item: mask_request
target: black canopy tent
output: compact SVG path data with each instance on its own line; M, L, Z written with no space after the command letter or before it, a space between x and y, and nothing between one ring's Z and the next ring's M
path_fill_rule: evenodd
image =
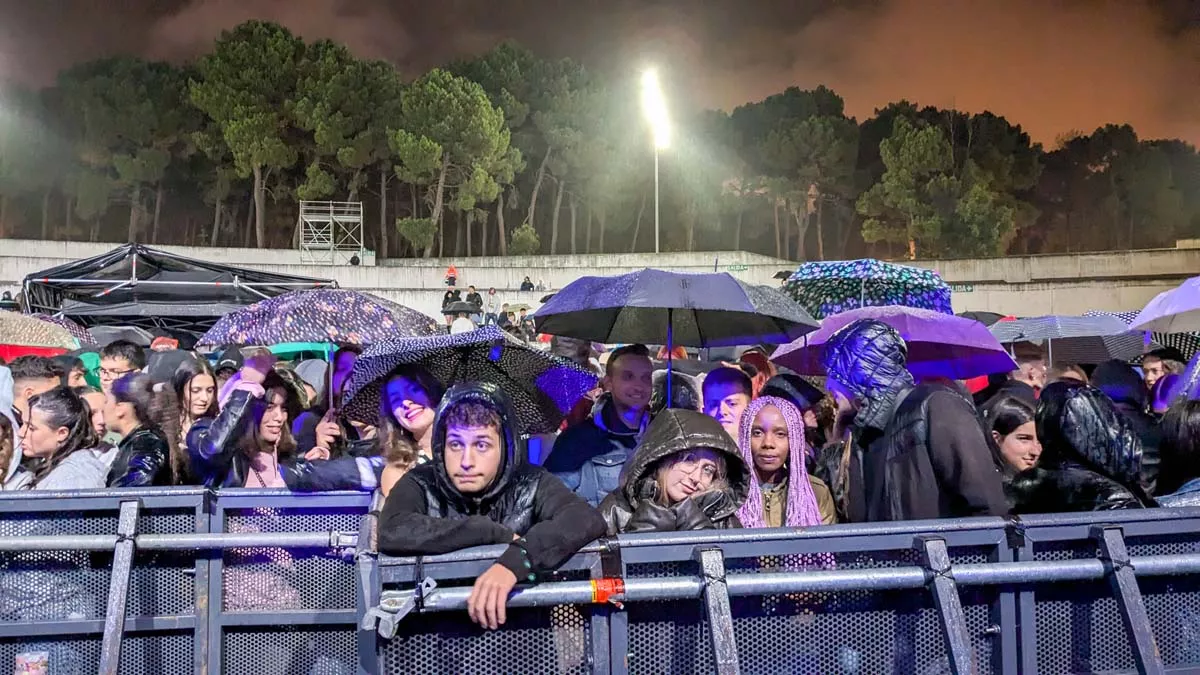
M334 281L266 272L189 258L139 244L126 244L104 254L47 269L27 276L23 282L26 311L63 315L83 325L126 325L175 331L203 332L220 317L240 307L294 290L338 286Z

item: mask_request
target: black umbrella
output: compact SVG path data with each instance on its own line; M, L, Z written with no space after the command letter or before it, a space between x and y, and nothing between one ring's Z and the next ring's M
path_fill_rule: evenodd
M127 341L142 347L149 347L155 336L145 329L131 326L94 326L87 329L95 339L95 343L101 346L105 346L119 340Z
M556 430L565 416L584 394L596 386L597 377L568 360L528 346L492 325L474 331L453 335L397 339L374 344L356 361L346 388L344 410L348 418L377 425L381 392L389 374L400 365L420 365L446 387L463 382L490 382L502 388L513 402L522 428L517 431L523 434L549 433Z
M1006 318L1005 315L993 312L985 311L967 311L956 314L957 316L979 322L989 327Z
M443 310L443 315L474 314L480 311L476 305L463 301L450 303Z

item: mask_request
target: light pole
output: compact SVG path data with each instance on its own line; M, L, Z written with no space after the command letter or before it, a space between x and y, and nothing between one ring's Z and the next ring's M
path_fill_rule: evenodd
M650 125L653 138L654 150L654 189L655 229L655 253L660 253L660 214L659 181L659 152L669 146L670 131L665 99L662 92L657 73L653 68L642 73L642 102L644 115Z

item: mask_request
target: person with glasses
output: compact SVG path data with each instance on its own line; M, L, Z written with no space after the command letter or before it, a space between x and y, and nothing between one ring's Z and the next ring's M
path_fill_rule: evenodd
M99 374L102 392L107 395L111 392L114 382L128 374L143 370L146 365L146 359L143 349L134 343L123 340L117 340L103 347L100 353L100 367Z
M716 420L699 412L679 409L663 410L650 424L642 442L623 468L620 486L602 501L600 508L610 535L637 532L741 528L741 524L736 514L747 497L750 478L749 472L735 442Z

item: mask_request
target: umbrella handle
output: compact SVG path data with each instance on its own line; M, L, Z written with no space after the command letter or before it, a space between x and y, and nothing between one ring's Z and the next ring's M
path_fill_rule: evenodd
M668 308L668 315L667 338L667 358L666 401L667 408L670 409L673 404L673 389L672 385L673 371L673 309Z

